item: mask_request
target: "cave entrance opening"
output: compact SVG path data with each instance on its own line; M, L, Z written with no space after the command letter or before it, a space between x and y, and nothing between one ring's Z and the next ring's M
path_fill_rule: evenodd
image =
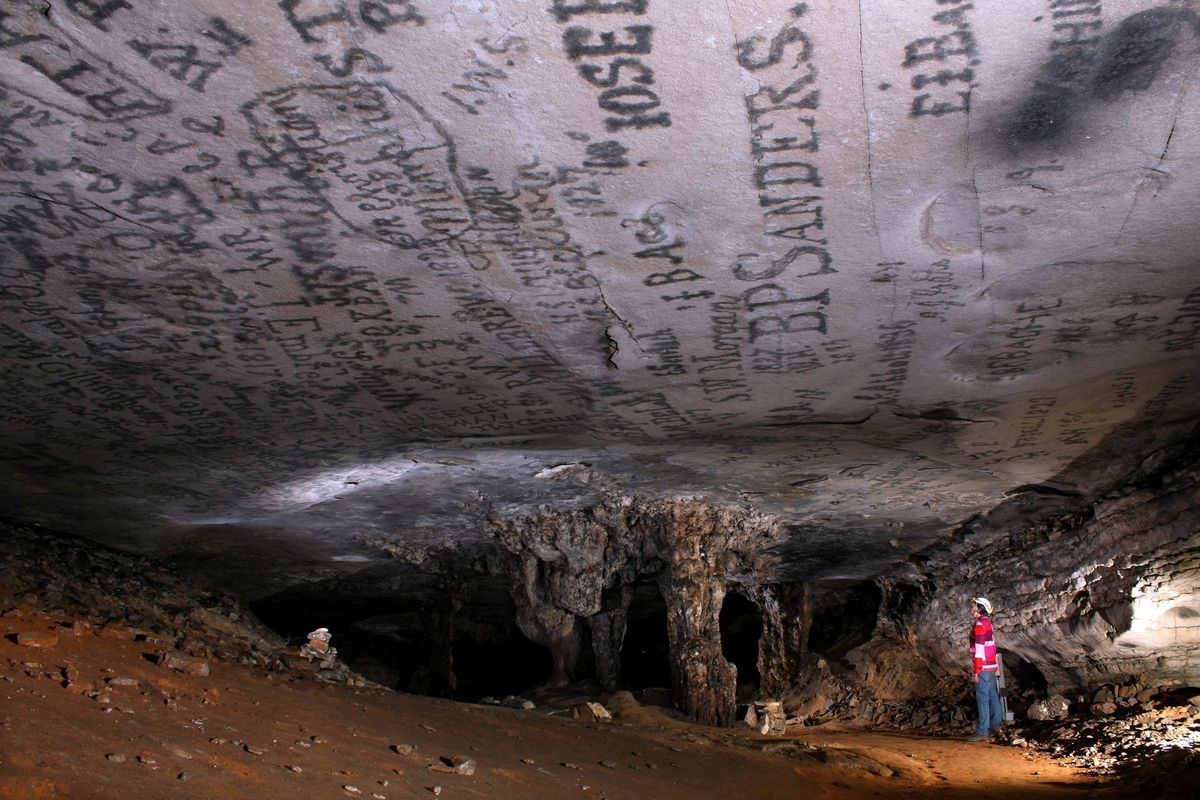
M633 692L654 688L667 688L671 686L670 655L667 628L667 607L656 581L646 580L634 584L621 651L621 663L622 685Z
M756 696L761 680L758 664L760 639L763 633L762 613L757 606L737 591L728 591L725 596L719 618L723 657L737 668L737 702L746 702Z

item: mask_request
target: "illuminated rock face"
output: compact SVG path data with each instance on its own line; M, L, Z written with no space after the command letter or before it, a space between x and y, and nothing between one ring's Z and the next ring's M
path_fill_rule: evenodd
M1016 497L1031 516L1089 499L1194 427L1200 408L1200 289L1195 169L1200 115L1193 86L1200 18L1186 2L1019 0L989 7L958 0L864 3L679 0L272 2L16 1L0 12L0 338L3 348L1 499L12 516L169 557L257 599L395 562L447 564L446 552L524 586L511 557L543 570L547 555L499 536L496 521L693 496L729 515L773 520L743 553L756 566L747 584L875 578L945 540L963 522ZM571 664L578 610L537 601L532 581L520 628L553 648L559 673ZM672 582L679 551L661 554L663 596L717 613L732 574L718 568L683 587ZM1171 589L1148 573L1134 580L1129 643L1160 635ZM620 602L589 623L598 663L612 669ZM763 681L779 681L804 642L773 640ZM768 628L783 625L777 598L747 587ZM716 623L694 620L669 627L676 649ZM712 655L711 670L686 684L731 682Z
M931 551L893 583L883 602L875 637L852 656L866 682L891 695L911 696L929 688L921 679L959 671L967 664L966 634L970 624L970 597L983 595L993 602L997 641L1009 664L1030 683L1063 692L1135 678L1151 686L1191 686L1200 676L1200 586L1197 542L1200 538L1200 461L1194 444L1147 463L1130 483L1115 487L1103 499L1072 514L1042 520L1022 502L972 523L962 535Z

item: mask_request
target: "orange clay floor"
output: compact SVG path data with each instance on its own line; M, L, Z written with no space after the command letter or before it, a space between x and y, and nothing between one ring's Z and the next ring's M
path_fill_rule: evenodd
M567 715L470 704L318 681L309 675L274 674L228 662L212 661L209 675L191 675L154 664L159 648L118 625L95 629L77 621L22 608L0 617L0 799L137 800L201 799L304 800L310 798L443 799L606 798L610 800L681 800L685 798L1078 798L1130 796L1130 792L1023 748L944 739L806 727L785 737L763 737L746 729L712 729L681 722L654 706L640 706L627 694L611 699L612 722L574 720Z

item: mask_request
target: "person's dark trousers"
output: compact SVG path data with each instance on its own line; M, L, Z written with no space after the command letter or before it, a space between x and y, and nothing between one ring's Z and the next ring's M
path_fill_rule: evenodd
M980 671L978 683L976 685L976 694L979 716L979 723L975 732L980 735L988 735L1000 729L1003 722L1003 713L997 683L997 671Z

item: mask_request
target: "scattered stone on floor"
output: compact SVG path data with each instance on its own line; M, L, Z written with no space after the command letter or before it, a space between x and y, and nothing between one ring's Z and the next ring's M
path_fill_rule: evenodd
M15 635L15 640L18 645L34 648L53 648L58 644L59 638L57 634L50 632L25 631L19 632Z

